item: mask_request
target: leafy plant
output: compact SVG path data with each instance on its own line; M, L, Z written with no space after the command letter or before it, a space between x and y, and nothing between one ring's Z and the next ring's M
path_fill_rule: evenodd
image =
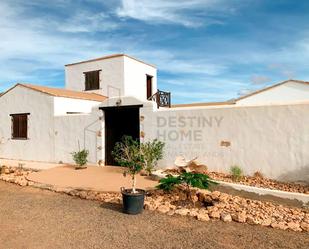
M188 199L190 198L191 188L194 187L202 189L208 189L211 184L218 184L212 180L209 176L205 174L188 172L184 172L178 176L167 175L166 177L161 179L157 188L162 190L169 191L173 190L176 186L180 185L184 185L187 196L187 200Z
M144 160L144 167L145 171L149 174L151 174L154 169L157 165L158 160L162 159L163 157L163 149L165 144L162 142L156 139L141 144L141 153L143 154Z
M84 149L82 150L80 150L76 152L72 152L72 156L75 163L80 167L82 167L87 164L88 160L89 151Z
M127 168L127 170L124 174L125 177L127 173L128 174L130 175L132 179L132 193L136 193L136 174L140 172L143 168L144 162L144 158L141 152L139 140L135 140L130 136L123 136L121 142L117 142L112 153L113 156L116 162L117 162L122 166Z
M230 171L233 180L238 181L243 177L243 172L241 168L239 166L235 165L233 166L231 166Z

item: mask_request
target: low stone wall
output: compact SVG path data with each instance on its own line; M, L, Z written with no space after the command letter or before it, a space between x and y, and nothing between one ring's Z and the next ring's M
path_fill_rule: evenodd
M293 208L272 204L274 203L253 200L231 195L217 191L213 191L193 189L189 195L190 202L188 202L186 194L183 189L179 188L171 193L165 193L160 190L156 190L148 192L146 198L144 208L151 211L155 211L169 215L175 215L190 216L205 222L211 219L217 220L221 219L224 222L235 222L266 226L278 229L309 232L309 209ZM66 194L84 199L100 201L111 203L121 203L121 193L110 193L102 192L86 189L60 188L55 186L38 183L27 180L27 175L32 171L30 170L2 167L0 176L0 180L2 180L24 186L31 186L56 192Z

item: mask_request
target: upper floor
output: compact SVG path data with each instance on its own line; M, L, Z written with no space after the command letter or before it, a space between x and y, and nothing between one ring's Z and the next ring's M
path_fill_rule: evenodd
M156 67L127 55L123 54L116 54L108 56L70 64L65 66L65 87L69 90L92 92L100 94L109 97L131 96L139 99L143 101L148 99L157 92L157 71Z

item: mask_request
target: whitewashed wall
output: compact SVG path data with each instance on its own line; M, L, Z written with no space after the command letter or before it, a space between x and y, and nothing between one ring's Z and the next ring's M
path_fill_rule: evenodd
M5 157L5 158L26 160L49 161L53 161L54 157L53 130L53 97L46 95L46 94L34 91L21 86L17 86L12 90L0 97L0 105L1 109L0 114L0 157ZM11 139L11 119L10 114L17 114L20 113L31 113L28 117L28 135L29 139L25 140L15 140Z
M144 118L141 125L145 134L145 140L156 138L166 142L165 156L160 165L164 167L172 166L177 155L182 155L189 159L198 156L198 161L207 165L212 170L228 172L231 165L238 165L249 175L259 170L265 175L272 178L294 180L301 180L309 182L309 101L307 104L240 107L210 107L180 108L161 110L153 113L151 108L144 108L141 114ZM222 146L227 144L231 146Z
M292 102L309 101L309 84L300 83L291 81L286 83L270 89L248 97L240 100L235 103L238 105L249 105L263 104L285 103Z
M65 67L65 80L66 84L64 88L77 91L85 91L85 78L83 72L98 70L102 70L100 73L100 90L88 91L86 92L95 92L107 96L117 96L124 95L124 57L115 57L107 59L100 60L73 65L69 65Z
M81 91L85 91L85 78L83 72L98 70L102 70L100 73L100 90L88 91L91 92L95 92L109 97L130 96L137 98L141 100L146 100L146 74L153 76L153 93L155 93L157 89L157 72L156 68L131 58L124 55L117 57L105 59L73 65L69 65L65 67L66 89Z
M152 93L154 94L157 90L157 72L156 68L146 64L137 61L133 59L128 57L124 57L124 96L131 96L139 99L144 102L147 98L147 92L146 75L152 76Z
M94 163L95 164L102 160L102 149L103 151L102 137L104 134L102 128L103 123L101 119L102 113L97 108L90 114L78 114L59 116L55 117L54 121L55 133L55 161L58 162L60 161L65 162L73 162L71 153L80 149L86 149L89 151L89 155L88 159L90 163Z
M68 111L69 112L91 113L93 107L98 105L101 102L86 100L69 98L61 97L54 97L54 114L55 116L62 115L66 115Z

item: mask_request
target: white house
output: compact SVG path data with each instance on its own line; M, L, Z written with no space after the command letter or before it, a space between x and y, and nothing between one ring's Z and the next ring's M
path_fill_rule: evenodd
M282 82L260 90L251 93L247 95L241 97L235 100L237 105L256 105L261 104L263 105L268 104L289 103L305 101L309 100L309 82L302 81L298 80L289 80Z
M157 71L154 66L124 54L118 54L70 64L65 66L66 88L61 89L25 84L18 84L8 90L0 96L0 157L4 158L54 162L72 162L71 153L83 147L90 151L89 160L92 164L115 164L111 152L115 144L125 134L144 141L157 138L165 142L165 155L159 166L164 167L172 166L176 156L182 155L189 159L197 156L199 161L208 165L211 170L228 171L230 166L236 164L243 168L247 175L259 170L265 175L273 178L309 182L309 83L295 80L286 81L235 100L217 103L206 103L171 105L171 94L157 90Z

